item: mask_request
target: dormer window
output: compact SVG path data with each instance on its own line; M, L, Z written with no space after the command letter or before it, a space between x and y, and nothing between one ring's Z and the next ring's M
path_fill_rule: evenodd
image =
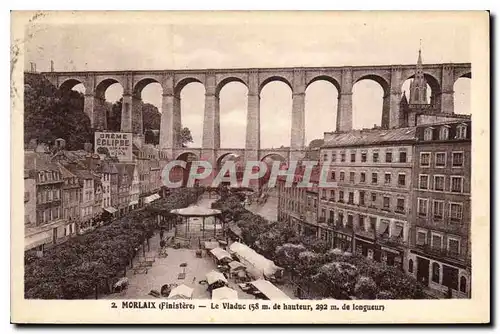
M449 136L449 131L448 126L444 126L440 128L440 132L439 137L440 140L447 140Z
M465 139L467 135L467 126L465 125L459 125L458 127L457 125L457 129L456 138L459 139Z
M433 139L432 136L433 138L433 128L426 128L424 132L424 140L429 141Z

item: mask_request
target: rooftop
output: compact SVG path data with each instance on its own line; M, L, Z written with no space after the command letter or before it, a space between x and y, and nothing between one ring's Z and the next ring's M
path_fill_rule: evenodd
M411 142L415 141L415 127L405 127L407 128L387 129L379 129L357 130L348 132L330 133L325 141L325 143L321 148L338 147L360 146L399 142Z

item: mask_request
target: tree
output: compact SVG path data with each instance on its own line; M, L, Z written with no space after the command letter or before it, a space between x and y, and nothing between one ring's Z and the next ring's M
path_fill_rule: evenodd
M145 131L145 135L144 137L145 143L150 144L155 144L157 137L151 129L146 129Z
M151 130L159 130L160 128L161 118L161 114L156 106L153 105L149 103L144 103L142 104L143 126L144 130L150 129Z
M373 279L371 277L363 276L359 276L355 286L354 292L355 290L355 296L359 299L375 299L377 294L377 290L378 290L377 286Z
M24 140L27 145L32 138L48 144L52 143L58 138L62 138L66 140L66 147L70 150L83 148L83 143L93 141L93 130L90 126L90 120L83 110L84 99L83 94L73 90L65 91L60 91L41 75L35 74L26 74L25 79L24 104Z
M180 132L179 136L179 140L180 144L182 147L186 147L188 143L192 143L193 141L192 135L190 129L186 127L183 127Z
M119 100L112 104L108 102L105 103L107 110L108 110L107 115L107 126L108 130L119 132L121 127L121 117L123 98L120 98Z

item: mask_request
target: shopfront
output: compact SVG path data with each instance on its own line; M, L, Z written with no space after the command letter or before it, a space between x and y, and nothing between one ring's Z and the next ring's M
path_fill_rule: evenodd
M352 252L352 247L353 241L352 234L348 234L337 231L335 231L334 236L334 248L337 248L347 252Z

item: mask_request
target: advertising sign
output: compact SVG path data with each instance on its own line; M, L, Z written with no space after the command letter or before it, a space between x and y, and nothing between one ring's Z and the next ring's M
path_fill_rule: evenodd
M132 133L112 132L95 132L95 153L100 154L108 154L112 157L117 157L121 161L128 161L132 160Z

